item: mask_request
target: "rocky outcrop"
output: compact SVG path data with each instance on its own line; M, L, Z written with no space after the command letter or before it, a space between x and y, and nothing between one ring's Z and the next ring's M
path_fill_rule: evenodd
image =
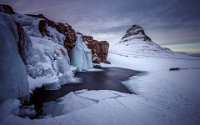
M76 36L76 32L75 31L70 25L62 23L57 23L59 24L55 25L57 30L65 36L65 40L64 43L65 48L69 49L68 50L73 48L75 45L76 40L77 40Z
M0 4L0 11L6 13L11 14L15 14L15 13L12 8L11 6L7 5Z
M46 27L47 21L45 20L40 20L39 25L39 30L42 36L48 35L48 31L47 33Z
M107 41L102 41L100 42L96 40L94 40L92 36L83 36L84 42L85 40L88 47L89 48L92 50L92 58L94 63L101 63L99 62L109 63L107 60L107 59L109 44Z
M151 40L145 33L142 27L141 27L137 25L133 25L132 27L128 29L126 33L122 38L123 39L127 38L128 37L133 36L138 39L141 39L145 41L151 41Z
M103 41L99 42L100 47L100 51L99 56L101 60L101 62L109 63L111 63L107 61L108 51L109 47L109 43L106 41Z
M42 14L36 15L30 15L30 14L27 16L31 16L37 18L41 18L40 22L39 23L39 30L41 34L41 35L51 37L51 36L48 31L47 28L47 26L49 26L56 29L59 32L65 36L64 44L65 48L69 51L70 50L75 46L76 38L77 40L76 35L76 33L74 29L69 24L65 23L58 22L58 23L55 22L50 20L43 15Z

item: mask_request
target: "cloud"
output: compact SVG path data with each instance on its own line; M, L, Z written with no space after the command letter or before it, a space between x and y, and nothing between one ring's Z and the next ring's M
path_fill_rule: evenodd
M108 40L112 44L118 41L123 36L126 31L131 25L136 24L141 25L150 37L156 42L163 45L170 44L182 43L186 43L191 41L196 43L200 42L200 12L200 0L134 0L89 0L85 1L81 0L59 0L55 1L45 0L37 0L33 1L21 0L3 0L4 2L9 4L13 6L16 11L21 12L38 13L42 13L48 17L53 20L59 21L66 22L72 25L76 30L85 34L92 35L96 38L100 40Z

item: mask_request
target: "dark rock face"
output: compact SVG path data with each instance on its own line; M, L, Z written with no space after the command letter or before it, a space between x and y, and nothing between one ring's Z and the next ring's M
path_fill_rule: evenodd
M99 41L93 39L93 37L89 36L83 36L84 41L86 41L88 48L90 48L92 51L92 56L93 56L92 58L94 63L101 63L99 62L109 63L107 60L108 51L109 47L109 43L107 41L103 41L99 42Z
M92 57L93 63L100 63L100 59L98 55L99 55L100 47L99 46L99 42L95 40L94 40L92 36L83 36L83 40L86 41L86 45L87 45L90 50L91 48L92 53Z
M123 39L124 39L130 36L135 36L135 38L142 39L145 41L151 41L151 39L147 36L142 28L143 27L141 27L137 25L133 25L132 27L128 29L126 33L122 38Z
M15 14L15 13L12 8L11 6L7 5L0 4L0 11L4 12L5 13L11 14Z
M39 25L39 30L42 36L44 36L48 34L46 28L47 21L45 20L40 20Z

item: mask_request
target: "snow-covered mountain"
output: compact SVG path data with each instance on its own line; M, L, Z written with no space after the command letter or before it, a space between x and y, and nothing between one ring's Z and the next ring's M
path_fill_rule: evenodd
M142 27L141 27L137 25L133 25L132 27L128 29L126 33L119 42L111 47L110 51L113 53L120 54L120 55L139 56L148 56L165 57L182 57L187 55L176 53L167 48L164 48L159 45L151 40L151 38L146 35Z

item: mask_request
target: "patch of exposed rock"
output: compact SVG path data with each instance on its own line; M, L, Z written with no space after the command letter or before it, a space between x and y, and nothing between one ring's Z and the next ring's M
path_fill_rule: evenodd
M133 25L132 27L128 29L126 33L122 38L123 39L125 39L131 36L133 36L138 39L143 39L145 41L151 41L151 40L145 33L142 27L141 27L137 25Z

